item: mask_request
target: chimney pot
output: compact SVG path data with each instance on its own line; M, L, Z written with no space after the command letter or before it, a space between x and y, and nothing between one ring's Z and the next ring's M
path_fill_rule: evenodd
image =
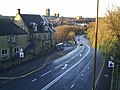
M20 9L18 7L17 12L17 14L20 14Z

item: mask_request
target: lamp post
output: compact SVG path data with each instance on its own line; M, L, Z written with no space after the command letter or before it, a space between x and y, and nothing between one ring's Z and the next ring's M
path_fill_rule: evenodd
M95 45L94 58L94 62L93 75L93 90L95 90L96 86L95 82L96 80L96 61L97 49L97 41L98 29L98 17L99 5L99 0L97 0L97 12L96 19L95 32Z

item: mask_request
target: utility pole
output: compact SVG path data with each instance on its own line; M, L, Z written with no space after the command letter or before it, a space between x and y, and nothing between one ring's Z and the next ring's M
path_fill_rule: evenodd
M93 90L95 90L96 86L95 82L96 80L96 63L97 49L97 42L98 28L98 18L99 4L99 0L97 0L97 12L96 19L95 32L95 45L94 58L94 62L93 75Z

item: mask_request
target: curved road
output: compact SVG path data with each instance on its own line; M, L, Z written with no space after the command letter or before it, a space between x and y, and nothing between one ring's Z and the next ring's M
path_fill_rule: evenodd
M77 43L78 45L76 49L75 49L71 52L64 56L51 62L50 62L41 69L39 71L35 72L34 73L23 78L13 79L15 80L10 80L4 85L0 88L0 90L92 90L93 72L93 62L94 56L93 58L94 53L94 49L90 48L85 39L79 36L76 37ZM103 63L100 59L101 56L98 52L97 57L98 55L97 68L97 75L98 75L100 70ZM84 45L79 45L81 43ZM81 40L78 40L79 39Z

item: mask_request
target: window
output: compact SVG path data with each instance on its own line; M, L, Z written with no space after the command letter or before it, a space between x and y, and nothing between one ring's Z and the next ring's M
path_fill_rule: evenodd
M30 22L30 25L34 31L37 31L37 24L34 22Z
M8 36L7 39L8 42L10 42L10 36Z
M50 34L48 34L48 39L50 39Z
M45 43L45 50L49 49L49 43Z
M33 38L37 38L37 35L33 35Z
M19 48L14 48L14 53L18 54L17 53L19 52Z
M10 43L15 43L16 39L15 41L15 35L10 35L7 37L7 41Z
M46 40L46 34L44 34L44 40Z
M34 26L34 31L37 31L37 26L38 25Z
M38 35L38 39L41 39L41 35Z
M11 42L14 43L15 41L15 36L11 36Z
M5 50L2 50L1 53L1 57L6 57L8 52L6 48Z

